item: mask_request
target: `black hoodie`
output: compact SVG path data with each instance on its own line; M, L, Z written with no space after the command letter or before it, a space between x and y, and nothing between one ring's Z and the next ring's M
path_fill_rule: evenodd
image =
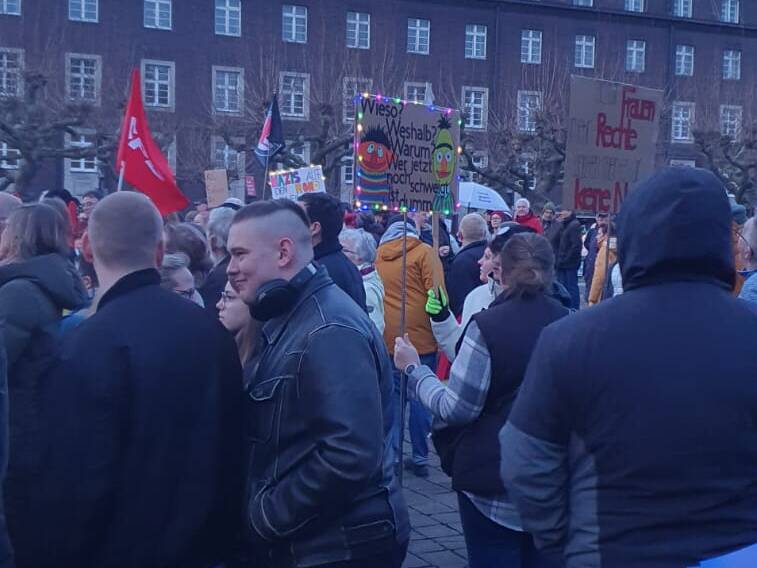
M628 196L619 218L618 245L625 294L563 319L544 330L531 359L523 385L502 436L502 471L523 517L524 528L533 533L538 546L565 556L566 567L681 568L757 542L757 349L743 347L757 338L757 312L729 293L734 277L730 238L730 211L724 187L711 172L690 168L665 168L642 184Z

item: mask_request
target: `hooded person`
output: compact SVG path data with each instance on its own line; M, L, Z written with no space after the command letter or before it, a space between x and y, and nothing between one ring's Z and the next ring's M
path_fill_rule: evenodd
M731 295L734 278L730 213L723 185L711 172L693 168L664 168L641 184L625 199L618 223L618 242L624 294L566 318L544 329L531 359L526 377L501 435L501 471L507 488L538 547L563 561L566 568L646 567L681 568L757 543L757 381L757 349L743 349L745 337L755 337L757 311Z
M435 368L438 347L425 308L428 291L434 289L434 275L435 271L443 281L443 272L440 260L431 247L420 240L415 224L409 221L405 224L401 216L395 216L390 221L387 230L383 236L377 253L376 268L384 285L385 328L384 338L390 354L394 353L395 339L401 336L400 324L402 303L403 236L407 232L406 323L405 333L409 335L421 355L422 361L430 367ZM431 417L418 401L410 401L410 432L413 449L412 464L408 463L419 476L428 476L428 446L427 439L431 424ZM399 409L399 372L395 372L395 404ZM400 432L396 426L394 436L395 454L399 456Z

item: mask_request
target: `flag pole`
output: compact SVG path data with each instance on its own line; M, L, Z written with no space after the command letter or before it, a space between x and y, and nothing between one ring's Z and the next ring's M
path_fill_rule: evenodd
M270 151L270 145L266 155L265 166L264 170L263 189L263 200L267 200L268 184L269 167ZM271 198L273 197L271 194Z
M400 486L403 486L404 454L404 439L406 419L407 393L407 387L408 379L404 369L400 369L400 402L399 425L399 463L397 475ZM404 338L406 330L407 281L407 223L408 217L406 209L403 208L402 262L401 283L400 326L400 337Z
M125 161L122 161L121 164L119 175L118 183L117 187L117 191L121 191L123 187L124 176L125 172Z

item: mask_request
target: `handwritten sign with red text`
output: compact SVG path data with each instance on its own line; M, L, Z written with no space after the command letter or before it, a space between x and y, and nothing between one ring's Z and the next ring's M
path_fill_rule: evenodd
M572 76L571 81L570 111L563 191L563 207L574 210L580 214L594 214L598 212L617 213L626 195L638 183L654 171L656 150L663 99L663 91L577 76Z
M321 193L326 192L325 184L321 165L308 167L284 171L274 172L269 175L269 178L272 189L272 195L274 199L286 199L295 200L301 195L308 193Z

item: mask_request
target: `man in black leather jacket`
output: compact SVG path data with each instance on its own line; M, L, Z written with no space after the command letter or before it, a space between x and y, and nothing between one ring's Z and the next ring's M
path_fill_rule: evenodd
M235 218L229 236L229 280L258 320L262 320L263 349L246 370L249 383L247 409L250 449L246 509L247 534L258 564L272 567L399 568L405 555L409 530L406 506L394 475L389 434L394 415L391 405L392 371L383 340L363 310L332 282L324 268L314 265L308 215L294 203L282 200L255 203L240 210Z

